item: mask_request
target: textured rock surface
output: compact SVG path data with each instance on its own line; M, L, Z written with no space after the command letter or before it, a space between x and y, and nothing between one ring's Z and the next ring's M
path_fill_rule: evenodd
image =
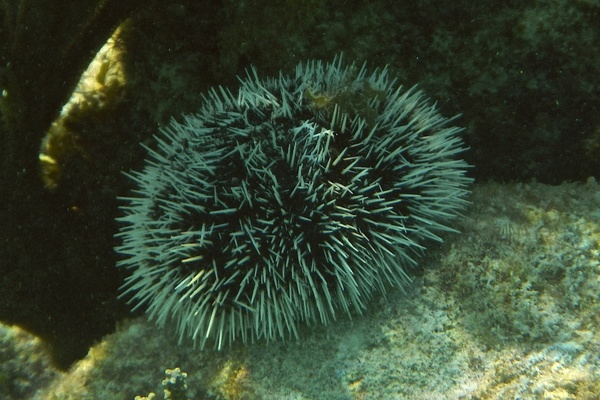
M176 366L187 372L191 398L252 399L503 399L508 398L595 399L600 388L600 335L596 328L600 313L597 295L600 290L600 214L596 211L600 197L600 187L592 179L586 184L565 184L555 187L538 184L519 185L476 184L472 199L475 204L461 226L462 233L426 260L421 276L406 294L392 293L378 302L368 315L338 321L329 326L309 328L301 331L301 340L267 345L261 343L220 352L191 350L191 344L176 345L176 339L140 320L123 325L117 333L109 336L46 393L46 399L101 399L130 398L153 391L159 393L164 370Z

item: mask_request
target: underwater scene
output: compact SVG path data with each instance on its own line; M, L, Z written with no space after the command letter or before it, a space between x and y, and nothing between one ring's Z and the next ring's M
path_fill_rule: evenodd
M0 143L0 398L10 400L148 400L383 400L600 399L600 45L600 0L569 0L486 2L267 0L176 0L171 2L124 0L16 0L0 2Z

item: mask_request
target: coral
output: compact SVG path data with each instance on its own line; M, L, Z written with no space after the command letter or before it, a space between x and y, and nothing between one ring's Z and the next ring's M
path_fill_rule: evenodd
M454 230L448 225L465 206L470 180L466 175L467 164L456 156L464 150L458 128L451 125L419 91L401 89L384 69L368 72L365 66L343 65L341 57L328 64L314 61L298 65L295 75L263 80L250 70L236 96L222 87L210 91L199 114L185 116L183 124L175 121L157 137L157 149L148 149L150 157L144 170L128 175L139 185L132 197L123 197L125 216L120 217L122 244L115 249L125 257L118 264L132 271L123 288L123 295L130 297L136 308L147 306L150 317L157 320L159 325L173 324L181 338L190 337L202 347L210 339L218 349L238 338L249 341L297 336L299 323L329 323L341 313L363 312L374 293L385 293L390 284L401 287L410 281L406 268L413 266L429 240L440 241L442 233Z
M181 371L180 368L165 369L165 378L162 382L162 386L164 387L164 400L189 400L188 393L188 387L186 381L187 373ZM134 400L150 400L156 397L155 393L151 392L148 396L136 396Z
M164 371L166 376L162 383L164 387L164 394L165 400L188 400L188 394L187 396L188 387L186 381L187 373L181 371L179 367L174 369L168 369Z

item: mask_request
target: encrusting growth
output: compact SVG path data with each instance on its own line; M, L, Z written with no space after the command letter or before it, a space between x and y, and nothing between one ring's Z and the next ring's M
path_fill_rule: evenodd
M147 307L147 313L161 325L174 324L181 338L190 337L203 348L208 340L219 348L232 341L297 337L299 324L328 323L340 314L361 313L375 293L385 293L389 286L402 286L411 281L404 269L413 264L428 240L441 241L440 234L453 230L448 223L464 209L471 179L466 176L467 163L456 157L465 150L457 127L452 126L418 90L399 87L384 68L369 72L365 66L345 65L339 56L332 63L312 62L298 64L293 75L261 80L253 68L243 80L237 95L221 87L210 90L198 114L184 116L181 122L174 121L157 137L143 171L128 174L137 186L132 196L122 198L124 214L120 219L122 244L115 249L125 257L117 264L131 271L122 291L136 307Z

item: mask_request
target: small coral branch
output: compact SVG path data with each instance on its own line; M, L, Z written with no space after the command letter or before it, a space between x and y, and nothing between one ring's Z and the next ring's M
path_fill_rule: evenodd
M162 382L162 386L164 387L164 400L191 400L188 396L188 387L186 383L187 373L181 371L180 368L165 369L165 378ZM149 393L148 396L136 396L134 400L151 400L156 398L156 393Z

